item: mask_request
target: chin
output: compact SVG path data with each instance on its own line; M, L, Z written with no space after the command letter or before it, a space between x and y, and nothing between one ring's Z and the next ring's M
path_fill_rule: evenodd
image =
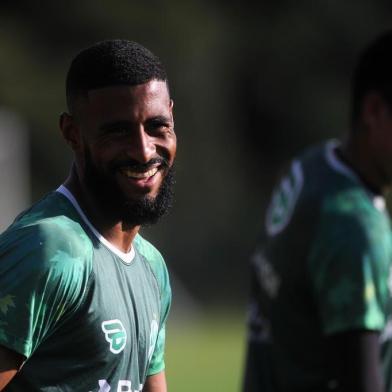
M135 204L150 202L154 202L156 200L157 194L155 193L150 192L146 193L142 193L137 195L134 193L130 194L125 193L122 195L122 199L125 203L130 205Z

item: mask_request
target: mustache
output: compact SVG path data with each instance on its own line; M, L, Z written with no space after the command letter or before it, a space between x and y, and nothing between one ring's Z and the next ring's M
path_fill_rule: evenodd
M135 171L142 172L147 171L154 166L159 165L163 167L164 168L169 168L169 161L166 159L162 157L158 157L152 159L146 163L141 163L135 160L130 159L118 161L111 164L109 168L111 171L115 171L121 168L127 167L128 168Z

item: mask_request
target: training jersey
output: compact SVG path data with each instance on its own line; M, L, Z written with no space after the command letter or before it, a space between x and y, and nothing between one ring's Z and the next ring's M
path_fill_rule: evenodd
M15 222L0 236L0 344L27 357L21 369L6 388L6 392L21 391L70 391L74 392L141 391L147 376L161 372L164 368L165 323L171 302L171 294L167 270L163 258L153 246L139 235L135 236L130 253L123 253L112 245L97 232L67 188L62 186L16 218Z
M259 246L252 259L252 278L251 299L249 307L248 352L244 392L261 391L309 391L313 392L335 390L337 381L329 378L327 371L325 337L350 330L373 330L381 332L387 390L392 392L391 383L390 341L392 324L387 324L391 314L390 301L392 285L390 274L392 259L392 240L390 223L383 198L371 192L351 169L341 161L336 153L337 142L330 141L320 146L315 146L293 161L288 171L274 191L266 216L262 237Z

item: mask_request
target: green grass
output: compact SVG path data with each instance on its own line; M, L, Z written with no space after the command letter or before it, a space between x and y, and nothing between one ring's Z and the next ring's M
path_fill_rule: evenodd
M244 319L240 316L224 316L206 317L194 323L187 323L183 324L172 322L168 327L166 350L166 372L169 392L238 392L240 388L242 375L245 337Z

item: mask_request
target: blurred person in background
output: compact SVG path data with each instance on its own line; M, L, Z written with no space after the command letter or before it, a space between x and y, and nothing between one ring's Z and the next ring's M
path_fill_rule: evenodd
M352 89L352 126L344 142L328 141L310 149L292 161L291 166L275 190L268 208L262 238L252 260L251 300L249 309L248 346L243 392L305 392L334 391L371 392L392 391L392 359L391 342L392 330L391 303L392 281L391 277L392 253L391 228L384 197L392 182L392 32L388 31L376 39L361 55L354 74Z
M171 202L176 141L173 119L173 103L170 97L166 73L159 59L140 44L124 40L108 40L96 44L80 52L71 63L66 82L68 113L61 114L60 127L65 140L73 150L74 160L69 176L61 186L18 216L14 222L0 237L0 390L13 391L135 391L163 392L167 391L164 368L165 323L172 300L167 270L159 252L138 234L141 225L155 223L167 210Z

